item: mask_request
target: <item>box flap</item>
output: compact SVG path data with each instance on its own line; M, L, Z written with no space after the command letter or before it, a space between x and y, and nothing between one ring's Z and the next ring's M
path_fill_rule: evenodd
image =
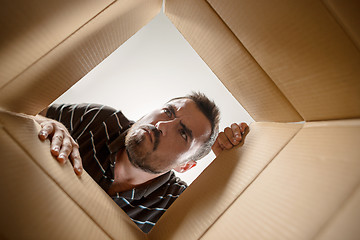
M356 20L353 24L347 24L348 30L343 29L344 24L339 24L337 19L322 1L288 1L284 0L270 1L264 0L260 1L228 0L207 0L261 67L306 121L339 119L360 117L360 56L359 51L352 38L347 32L358 33L359 29L360 16L352 14L345 18L345 22L350 22L349 16ZM338 5L345 6L340 8L338 12L343 12L343 8L354 8L351 12L360 12L360 4L349 1L337 1Z
M360 180L360 148L353 146L360 146L360 120L352 121L338 121L332 122L328 121L321 124L306 124L261 174L219 219L207 233L201 239L215 239L219 238L228 239L312 239L320 232L347 201L357 188ZM340 228L333 231L344 231L341 224L335 224L331 226Z
M204 171L184 192L173 204L162 217L155 226L149 235L149 239L199 239L216 221L238 196L242 194L272 160L299 130L303 124L258 123L254 123L250 125L250 131L243 146L239 148L235 148L230 151L225 151L217 158ZM219 239L228 239L220 237Z
M212 9L206 1L200 0L166 0L165 13L185 38L232 94L256 121L267 121L290 122L302 121L301 117L280 91L268 75L251 55L248 51L219 17L217 13Z
M64 165L59 164L51 155L49 141L41 142L38 137L40 126L33 120L21 115L4 112L0 112L0 121L9 138L17 144L16 148L21 150L26 156L26 158L11 156L17 151L12 148L4 149L3 154L9 154L10 158L6 156L0 158L14 161L18 161L17 165L21 165L23 161L32 162L32 167L30 170L19 168L18 173L27 172L30 176L23 179L22 174L18 174L21 180L16 180L15 183L24 185L28 190L33 192L39 185L55 185L56 187L49 187L47 191L52 192L61 192L64 194L92 221L110 238L115 239L119 238L134 239L144 239L147 237L126 214L93 180L85 171L80 178L76 176L69 161ZM38 178L33 177L31 172L34 167L47 178L39 182ZM8 211L15 211L15 207L24 208L26 211L27 203L20 201L12 206ZM44 199L45 202L48 195L39 192L31 195L35 198ZM36 218L36 213L31 210L27 212L29 219ZM60 206L59 209L68 215L71 211L64 210L68 207L65 203L63 210ZM60 217L53 216L52 221L64 221L61 215ZM8 184L11 180L4 178L4 183L9 182L1 188L9 188ZM42 211L48 211L52 214L53 209L45 207ZM8 205L9 198L2 205ZM13 171L17 171L15 165ZM39 222L44 221L44 219L40 219ZM17 193L20 197L22 193ZM18 218L18 214L13 217Z
M314 239L321 240L335 240L339 239L356 240L359 238L360 234L359 221L360 223L360 184L352 195L351 194L346 202L343 206L339 208L338 212L334 215L318 234Z
M69 88L79 80L143 26L153 18L161 9L161 0L153 0L149 1L139 0L127 0L125 1L117 1L88 22L54 48L24 71L9 82L0 89L0 106L5 109L15 112L23 112L29 114L36 114L46 107Z
M111 239L67 194L63 191L35 164L31 158L4 129L0 129L0 151L1 157L0 180L0 189L2 193L0 203L0 222L1 226L0 235L2 239L79 239L84 238Z
M359 17L360 2L357 0L323 0L324 3L335 18L349 36L354 42L358 49L360 49L360 15Z
M50 1L38 0L33 1L21 0L15 1L8 1L2 4L0 11L1 24L0 33L0 58L2 62L0 66L0 89L5 84L10 81L54 48L98 14L114 1L113 0L95 1L68 1L54 0Z

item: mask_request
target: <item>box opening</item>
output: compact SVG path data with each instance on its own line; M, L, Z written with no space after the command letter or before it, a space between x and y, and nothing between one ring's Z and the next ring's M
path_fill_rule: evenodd
M230 93L206 64L193 49L162 11L153 19L153 20L139 31L84 77L55 101L55 103L98 103L108 105L120 110L130 119L136 120L154 109L159 107L172 98L182 96L194 91L204 92L209 98L214 100L221 110L220 131L234 122L245 122L249 124L254 121L247 112ZM176 173L185 182L191 184L196 178L211 162L216 156L211 153L199 162L196 167L183 174Z

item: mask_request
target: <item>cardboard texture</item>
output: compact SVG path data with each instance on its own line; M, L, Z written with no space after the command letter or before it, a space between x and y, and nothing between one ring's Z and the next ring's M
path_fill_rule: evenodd
M206 1L178 0L166 1L165 13L196 51L233 95L250 114L255 121L261 121L295 122L303 120L297 112L280 91L268 75L243 45L213 10Z
M355 0L323 0L324 3L336 20L342 27L343 29L357 47L360 50L360 29L359 27L360 23L360 19L358 15L359 2Z
M360 3L355 0L294 1L274 0L269 1L217 0L166 0L165 13L192 46L234 96L257 122L252 124L244 146L223 152L193 183L167 211L148 235L144 234L128 217L96 184L85 172L81 178L76 177L70 164L60 165L50 156L48 142L38 141L39 126L27 114L35 114L47 106L118 47L160 11L161 0L135 0L70 2L38 0L7 2L1 10L0 72L0 108L5 109L0 111L0 189L2 194L0 201L0 238L11 239L240 239L359 239L360 205L360 43Z
M258 1L254 3L247 1L228 0L224 1L216 0L208 0L210 4L267 74L295 108L306 121L351 118L360 118L360 56L359 51L354 42L321 1L306 1L290 2L283 0L265 1ZM352 1L352 9L360 9L359 2ZM359 25L353 30L358 33ZM341 5L349 6L342 1ZM356 18L359 22L360 18L358 14Z
M5 59L0 66L0 87L23 72L35 62L41 58L84 25L113 2L112 0L98 1L90 1L76 2L55 0L49 1L36 1L17 0L15 4L8 1L2 4L1 13L0 44L1 48L0 55L0 59Z
M149 234L150 239L199 239L217 220L223 213L243 192L258 176L281 150L294 136L301 128L302 124L257 123L256 123L250 125L250 131L246 139L246 143L243 147L234 149L234 151L223 152L200 176L182 195L168 210ZM262 148L261 152L258 148Z
M355 149L351 143L360 143L360 119L350 123L346 121L333 123L329 121L322 126L307 124L298 133L275 158L263 172L232 206L227 210L202 239L236 239L237 235L244 239L313 239L346 201L359 185L360 179L360 148Z
M57 189L57 187L42 170L38 168L25 152L20 148L15 140L7 134L6 130L0 129L1 166L1 187L2 195L0 207L1 215L1 235L6 239L77 239L86 238L109 239L109 237L82 211L80 207L73 202L66 193Z
M346 239L350 240L354 239L358 239L360 235L360 230L358 226L359 221L360 217L360 186L358 186L355 192L351 194L346 202L338 211L320 231L314 239L329 240L334 239Z
M146 1L138 0L124 0L117 1L92 18L74 32L68 30L69 34L60 44L51 47L47 53L36 59L38 55L32 56L33 50L25 49L22 55L30 55L32 60L31 67L27 68L15 77L6 81L0 89L0 107L12 111L30 114L35 114L39 112L68 89L130 37L159 12L161 7L161 1L157 0ZM43 32L45 40L51 36L51 32ZM41 17L35 13L29 14L34 18ZM20 28L22 23L16 21L16 27ZM15 54L14 61L18 61L19 56ZM84 1L81 6L87 6ZM70 28L67 24L63 28ZM56 24L50 27L57 28Z
M51 155L49 149L49 141L39 143L37 135L41 128L32 119L19 115L4 112L0 112L0 123L2 123L4 129L8 134L19 146L26 155L27 153L27 158L34 162L37 167L50 179L45 181L53 181L61 191L65 192L74 202L74 204L80 206L87 216L107 234L109 238L115 239L121 237L128 239L141 239L142 235L138 228L130 219L107 195L92 179L85 171L79 179L74 173L70 161L62 167ZM17 182L19 185L21 182Z

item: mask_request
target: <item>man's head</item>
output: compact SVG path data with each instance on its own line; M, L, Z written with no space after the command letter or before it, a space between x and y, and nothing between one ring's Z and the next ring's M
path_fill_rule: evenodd
M163 108L157 109L146 115L136 122L131 128L127 134L125 144L128 154L130 162L135 166L147 172L155 173L156 174L166 172L173 169L179 172L184 172L196 165L196 161L200 159L209 153L218 133L218 126L220 115L219 110L215 104L204 95L200 93L194 93L183 97L175 98L166 103Z

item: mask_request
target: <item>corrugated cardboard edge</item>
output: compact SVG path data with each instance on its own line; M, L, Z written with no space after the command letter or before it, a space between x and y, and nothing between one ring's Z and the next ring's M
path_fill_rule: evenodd
M262 67L270 78L294 107L306 121L317 121L358 118L360 117L360 71L359 67L360 63L359 51L354 43L338 20L322 1L296 1L298 2L260 0L256 2L237 0L207 0L219 15L227 24L235 35L243 44L254 58ZM360 4L351 4L354 9L360 10ZM358 13L356 18L352 19L360 23L360 17ZM348 5L349 1L341 1L340 5ZM358 27L352 32L359 32Z
M149 234L149 239L199 239L209 230L226 211L246 190L287 144L300 130L303 124L264 123L254 123L250 125L250 131L244 145L240 148L236 148L230 151L225 151L213 161L211 165L190 185L180 197L168 210ZM262 151L258 151L258 145L267 142L271 141L272 138L276 139L273 144L269 144L267 148L262 149ZM279 134L278 138L275 137L277 132ZM232 179L231 176L238 176ZM251 161L256 159L260 161Z
M80 3L68 2L65 3L60 0L31 2L23 0L5 4L5 16L1 16L2 21L10 21L9 26L3 26L9 31L9 35L5 37L0 54L0 58L8 60L0 68L1 73L0 76L0 90L7 82L11 81L44 56L50 51L55 48L70 36L72 35L94 18L115 2L114 0L107 0L99 2L86 0ZM27 14L20 14L25 11ZM75 20L75 22L70 22L70 20ZM9 27L13 28L10 31Z
M60 173L53 176L51 173L52 171L50 162L46 167L40 160L36 158L37 152L31 152L31 146L27 146L22 142L20 142L21 138L35 138L35 141L39 141L37 144L41 145L46 148L50 147L46 143L42 143L37 138L37 134L41 128L34 121L24 114L18 114L0 110L0 124L5 131L13 140L34 163L44 174L48 176L49 180L55 183L61 191L65 193L101 230L110 238L115 239L121 236L125 237L128 239L146 239L146 236L126 214L104 193L84 170L83 174L81 178L76 178L70 163L65 164L64 166L60 166L62 169ZM117 213L120 221L127 226L125 232L119 231L121 232L115 233L113 226L107 225L101 219L97 219L96 215L90 213L86 208L90 206L84 204L85 200L80 196L73 196L74 192L70 188L72 184L76 183L75 181L84 183L82 185L92 188L99 188L92 190L101 191L100 196L107 197L106 202L107 207L113 207L108 210ZM54 159L48 154L52 164L57 163L55 159ZM20 126L16 122L21 122L24 123ZM10 120L12 124L8 124ZM115 228L119 228L116 225ZM136 238L130 238L136 236ZM64 180L67 176L68 178Z
M207 64L224 85L251 115L257 121L299 122L303 120L299 114L268 75L249 53L243 45L209 4L206 0L167 0L165 6L165 13L184 37ZM249 76L253 77L249 80Z
M360 152L358 147L354 149L352 143L359 145L360 119L352 121L328 121L321 125L313 126L301 129L258 178L236 202L207 233L204 239L216 239L221 236L225 239L233 239L237 237L244 239L313 239L316 235L339 210L358 187L360 178L359 169ZM345 217L352 216L346 213L343 222L351 220ZM353 214L358 223L360 214ZM347 230L339 228L335 230L345 232Z
M10 82L0 90L0 106L5 109L15 112L21 112L29 114L34 114L38 113L79 80L87 73L148 22L160 12L162 1L158 0L145 1L141 0L129 0L125 1L117 1L109 7L105 9L90 21L47 54L16 78Z
M0 127L0 133L1 163L0 188L3 194L0 200L0 233L4 239L81 239L81 237L101 239L109 239L105 232L94 223L72 200L69 196L62 191L58 189L57 185L52 181L48 177L32 160L4 129Z

